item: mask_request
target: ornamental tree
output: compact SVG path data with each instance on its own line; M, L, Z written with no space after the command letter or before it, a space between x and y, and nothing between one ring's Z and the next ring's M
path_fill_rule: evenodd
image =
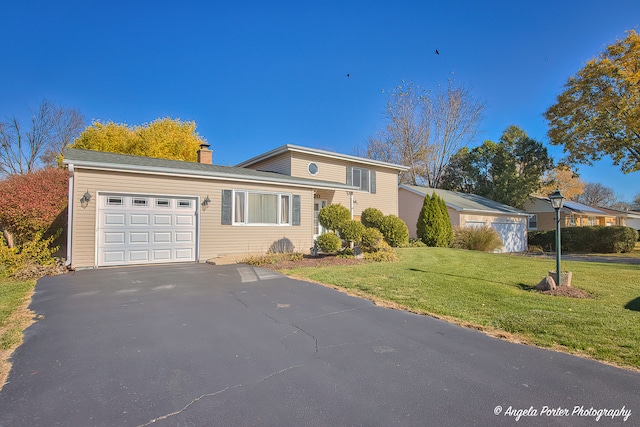
M51 167L21 175L13 175L0 182L0 228L4 228L12 234L17 245L30 241L39 233L55 232L57 228L64 226L64 219L59 219L68 202L68 176L66 170Z

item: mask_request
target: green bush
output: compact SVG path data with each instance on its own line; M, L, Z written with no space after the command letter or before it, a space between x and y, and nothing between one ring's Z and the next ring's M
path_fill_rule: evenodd
M323 233L322 235L318 236L317 240L318 246L322 252L329 253L334 253L338 251L342 246L342 241L339 236L333 233Z
M45 239L42 237L43 233L42 231L37 232L32 236L32 240L21 245L11 248L7 246L2 235L0 235L0 269L6 275L11 275L22 269L35 265L52 265L55 261L52 255L59 249L56 247L51 247L52 242L60 235L62 228L57 233Z
M619 226L587 226L585 227L570 227L561 229L561 245L563 251L575 253L627 253L633 251L639 233L634 228ZM555 251L555 230L548 231L529 232L529 245L542 247L544 250Z
M329 230L334 231L339 230L342 223L351 219L351 213L349 209L339 204L331 204L321 209L318 214L318 220L323 227Z
M488 226L483 226L481 227L459 227L454 230L454 236L453 247L463 249L490 252L499 249L503 247L503 243L499 235L496 230Z
M364 252L374 252L379 251L383 244L388 245L384 240L382 233L376 228L365 228L365 229L362 235L362 248Z
M420 239L418 239L410 238L408 243L407 247L416 248L422 247L426 247L426 244Z
M380 230L386 242L393 247L402 247L407 245L409 236L408 228L403 220L394 215L385 216L380 226Z
M365 232L365 226L361 222L353 220L347 220L341 224L339 230L339 234L342 239L348 242L351 242L355 244L359 244L362 240L363 233Z
M389 250L384 250L373 252L364 253L364 259L366 260L378 262L394 262L399 260L397 253L393 248L389 247Z
M416 226L417 230L417 235L427 246L436 247L450 247L453 241L453 230L445 202L437 195L434 192L431 196L426 195L424 199L423 206L419 215Z
M379 229L382 222L385 216L382 211L376 208L367 208L362 212L361 217L361 221L364 226L368 228L374 228Z

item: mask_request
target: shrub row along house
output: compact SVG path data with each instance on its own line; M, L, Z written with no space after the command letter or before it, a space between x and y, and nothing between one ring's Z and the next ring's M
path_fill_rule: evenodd
M232 167L212 165L212 151L205 145L198 151L198 162L185 162L86 150L70 149L66 152L64 162L69 172L69 192L67 262L71 269L121 265L175 262L202 261L224 255L259 253L283 249L307 252L316 238L323 231L317 220L318 211L327 204L339 203L349 208L355 220L368 206L380 209L385 215L398 214L398 174L408 169L404 166L293 145L285 145Z

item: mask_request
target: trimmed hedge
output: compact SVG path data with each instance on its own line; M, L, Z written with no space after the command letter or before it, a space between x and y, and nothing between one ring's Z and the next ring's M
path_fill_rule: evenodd
M384 218L380 226L380 230L383 235L385 241L392 247L402 247L407 245L409 240L409 232L406 223L398 217L394 215L386 215Z
M385 216L383 212L376 208L370 208L363 209L361 216L361 221L364 226L368 228L375 228L379 229L383 220Z
M339 236L333 233L325 233L317 237L318 247L325 253L334 253L338 251L342 246L342 241Z
M630 227L618 226L587 226L583 227L570 227L561 229L561 246L563 251L578 253L625 253L632 252L638 237L638 231ZM537 231L529 233L528 241L529 245L542 247L544 250L555 251L555 230L549 231Z

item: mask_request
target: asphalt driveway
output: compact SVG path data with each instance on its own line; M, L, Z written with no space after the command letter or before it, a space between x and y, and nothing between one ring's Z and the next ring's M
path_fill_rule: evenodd
M506 342L432 318L383 308L322 286L284 277L266 270L239 265L217 266L193 264L80 271L63 276L43 278L38 284L31 309L44 317L27 330L25 343L15 352L9 382L0 393L0 426L138 426L353 425L376 426L403 425L603 425L640 423L640 374L569 355Z

